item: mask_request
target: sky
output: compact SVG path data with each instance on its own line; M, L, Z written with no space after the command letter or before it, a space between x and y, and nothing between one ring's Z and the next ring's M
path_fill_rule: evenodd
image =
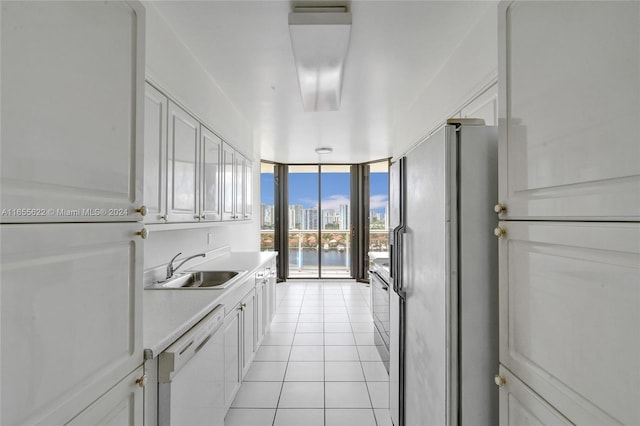
M318 175L313 173L290 173L289 178L289 204L301 204L306 208L317 207ZM349 173L327 173L322 175L322 208L338 210L340 204L348 204L350 190L349 181ZM371 195L370 208L380 212L384 211L388 198L388 173L371 173L370 177ZM261 173L261 203L274 205L273 174Z

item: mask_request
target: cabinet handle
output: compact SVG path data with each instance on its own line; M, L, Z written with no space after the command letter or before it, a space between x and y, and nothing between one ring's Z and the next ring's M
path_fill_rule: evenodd
M499 214L505 212L507 209L505 205L501 203L497 203L494 207L494 209L495 213Z
M135 383L139 386L139 387L144 388L147 383L147 375L145 374L143 374L140 378L136 379Z
M500 239L501 238L506 234L506 230L502 228L499 226L497 226L494 230L494 235L498 238Z
M165 222L169 221L168 220L168 218L166 214L161 216L160 215L160 219L164 221Z
M506 379L502 376L498 374L494 376L494 383L500 388L502 388L506 383Z
M147 239L149 234L148 230L146 228L142 228L140 231L136 232L136 235L138 235L143 239Z
M147 207L144 204L134 211L141 214L141 216L145 217L148 211Z

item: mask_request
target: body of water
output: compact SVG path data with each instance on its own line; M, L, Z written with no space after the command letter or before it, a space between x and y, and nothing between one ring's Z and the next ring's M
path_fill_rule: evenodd
M297 249L289 249L289 265L298 267L299 257L301 253L302 267L318 267L318 251L314 249L302 249L300 253ZM331 267L348 266L349 264L350 258L345 251L340 252L336 250L328 250L326 251L321 251L322 261L323 267Z

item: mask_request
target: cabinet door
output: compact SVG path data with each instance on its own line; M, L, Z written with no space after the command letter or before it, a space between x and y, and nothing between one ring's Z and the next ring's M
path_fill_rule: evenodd
M1 104L1 201L3 212L0 221L7 223L27 222L136 221L142 218L135 210L142 201L144 77L144 9L139 3L115 2L3 2L0 27L2 43Z
M141 366L125 378L72 420L66 425L73 426L84 426L88 425L103 426L135 426L143 424L143 388L139 386L136 382L144 374L143 369Z
M206 128L201 126L201 165L202 169L201 176L201 189L200 220L213 221L221 219L220 198L220 177L221 171L220 162L222 146L222 140Z
M242 355L241 348L242 342L241 338L242 332L242 319L240 305L225 317L224 334L224 394L225 408L229 408L241 384L242 379L241 372L241 363Z
M235 183L234 162L235 151L228 145L224 142L222 150L222 187L223 185L222 194L222 220L233 220L235 215L234 206L235 208L235 194L234 192L236 187Z
M2 386L9 391L1 393L1 424L29 424L45 421L50 424L64 424L142 363L142 269L143 249L142 240L136 234L142 225L134 223L113 224L72 224L4 225L0 227L1 250L0 291Z
M163 222L166 218L166 192L167 148L167 112L168 100L164 95L152 86L147 83L145 94L144 164L144 204L147 208L147 214L144 222L153 223Z
M503 3L500 12L499 74L500 166L500 202L505 205L504 219L636 220L640 219L640 88L640 2L525 2ZM543 21L544 31L539 30Z
M254 333L254 347L257 351L257 349L261 343L263 338L265 334L265 324L266 306L265 283L264 279L256 283L256 297L255 301L256 305L256 322L255 320L256 329Z
M245 186L245 159L236 151L234 161L234 179L235 185L234 208L234 214L233 218L236 220L244 220Z
M571 425L573 424L564 417L507 370L501 366L499 371L505 382L499 391L500 407L500 426L538 426L547 425L551 426L562 425Z
M274 259L267 269L269 273L268 287L269 299L269 310L268 308L269 315L267 321L267 327L270 325L274 315L275 315L277 306L276 284L277 276L276 263Z
M256 313L255 293L253 289L241 302L243 322L242 323L243 332L242 345L242 377L244 377L248 370L254 357L255 345Z
M583 424L640 424L640 369L637 364L640 346L640 223L602 224L597 223L524 222L501 222L500 226L506 231L499 244L500 274L500 361L538 394L574 423Z
M245 197L244 206L244 220L251 220L253 211L253 165L251 161L245 160L244 167L245 165L245 182L244 193Z
M169 221L180 222L192 222L197 220L199 215L199 191L198 165L200 140L199 133L200 125L198 121L174 103L169 101L168 128L168 134L169 144L168 148L167 175L168 186L167 197L167 217Z

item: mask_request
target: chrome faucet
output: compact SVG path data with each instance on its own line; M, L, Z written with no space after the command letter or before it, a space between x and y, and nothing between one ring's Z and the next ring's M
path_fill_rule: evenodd
M195 254L197 255L190 256L184 260L178 265L175 267L173 267L173 263L176 258L182 254L181 252L180 252L171 259L167 267L166 280L170 279L177 270L178 269L187 261L196 257L206 257L205 253Z

